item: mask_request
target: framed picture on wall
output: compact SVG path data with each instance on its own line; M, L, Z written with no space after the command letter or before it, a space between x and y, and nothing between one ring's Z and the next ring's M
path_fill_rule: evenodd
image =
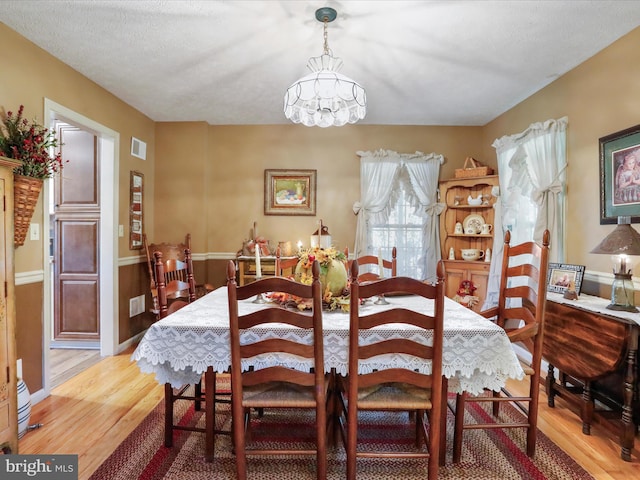
M550 292L563 293L567 290L574 290L579 295L580 293L582 281L585 269L585 266L581 265L564 264L556 263L549 263L548 268L547 291Z
M312 216L316 215L316 170L266 169L264 175L264 215L307 215Z
M142 238L143 230L143 174L136 171L131 171L130 178L130 249L134 250L143 248L143 242Z
M640 124L633 127L599 138L600 163L600 224L615 224L619 216L630 216L632 223L640 223L640 218L638 214L640 207Z

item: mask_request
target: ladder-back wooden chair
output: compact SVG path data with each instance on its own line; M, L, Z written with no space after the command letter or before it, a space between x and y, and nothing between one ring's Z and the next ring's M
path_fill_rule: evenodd
M379 257L376 255L364 255L357 258L359 267L359 271L362 271L358 279L360 282L376 280L380 279L381 277L379 269L380 261ZM382 259L383 274L384 278L389 276L393 277L397 276L397 249L394 245L391 252L391 259ZM370 266L376 266L375 271L363 271L362 266L366 268L370 268ZM348 261L349 269L353 261L354 260ZM348 259L348 250L345 250L345 253ZM375 273L376 270L379 273Z
M160 251L154 252L154 276L159 279L157 286L158 312L159 319L163 318L196 300L196 291L190 250L185 248L182 256L184 265L186 282L176 279L165 282L166 274L164 269L166 264ZM164 441L165 447L173 447L173 431L180 430L193 431L206 433L205 429L188 425L174 424L174 405L176 401L193 401L195 410L200 410L206 394L202 387L202 380L194 385L194 391L193 395L188 394L189 384L183 386L179 388L173 388L170 383L165 383L165 432ZM223 394L214 392L214 405L206 409L205 415L215 415L215 402L230 403L230 393ZM187 292L186 301L179 297L169 304L167 299L174 296L176 292L184 290L186 284ZM217 430L213 433L231 433ZM215 388L215 385L211 386L205 385L205 388ZM215 372L213 377L215 382Z
M275 275L277 276L293 278L295 274L295 269L299 261L298 257L286 258L281 258L281 251L280 247L277 247L276 252L275 271Z
M444 270L442 261L438 265L438 280L435 285L407 277L391 277L361 284L359 278L358 261L354 260L350 268L351 288L348 377L338 379L338 409L342 439L346 440L347 462L347 479L353 480L357 479L356 460L361 457L406 458L423 457L428 459L428 479L435 480L438 474L441 429L443 402L442 356L443 352ZM385 451L358 448L358 412L366 411L411 412L410 418L415 419L415 447L401 452L395 448ZM420 296L434 303L433 315L428 315L403 308L401 302L389 309L373 312L362 309L360 300L382 295L391 292L400 292ZM388 324L405 324L425 330L425 335L432 339L427 345L408 339L383 339L371 344L371 339L361 343L360 332ZM423 373L403 368L379 368L369 373L359 373L361 361L381 355L395 355L400 354L411 355L432 366ZM425 422L425 416L428 421L429 429Z
M526 455L533 457L535 452L544 325L548 260L550 234L547 229L543 234L542 245L532 242L526 242L520 245L510 246L510 231L505 233L498 306L479 313L487 318L496 319L497 324L504 328L511 342L526 350L526 356L531 358L521 358L521 364L529 383L528 396L512 396L506 388L499 392L492 392L487 395L472 396L465 392L457 395L456 402L453 459L455 463L460 461L462 450L463 431L470 429L527 428ZM465 405L470 402L487 402L492 403L493 418L491 422L479 423L465 423ZM524 421L504 422L499 415L499 404L504 401L512 402L525 413Z
M330 376L324 373L321 285L319 279L319 263L315 261L312 268L313 282L310 286L282 277L267 277L240 287L236 283L236 270L233 261L229 261L227 275L230 327L232 402L232 423L238 480L244 480L247 476L246 455L315 455L317 480L326 480L327 429L332 417L328 412ZM304 447L279 449L271 445L251 447L247 430L249 426L248 416L252 409L264 409L267 415L278 409L309 409L315 411L315 448ZM312 298L313 307L311 312L271 305L248 314L240 313L239 302L268 292L284 292L304 298ZM285 338L259 340L240 339L241 331L259 325L285 323L301 329L308 329L313 331L313 341L308 344ZM243 371L242 362L258 354L295 354L297 362L304 358L313 369L304 371L281 365Z
M161 252L165 263L164 268L165 284L175 281L181 282L177 285L181 288L172 289L173 291L167 293L167 301L169 305L178 298L183 302L188 302L188 294L189 296L186 267L184 255L185 249L191 250L191 234L186 234L184 243L173 244L167 243L149 243L145 233L143 236L143 243L148 263L148 268L150 279L150 288L152 299L152 307L151 312L155 314L160 319L157 288L158 282L154 267L154 252ZM196 284L196 299L215 289L210 284Z

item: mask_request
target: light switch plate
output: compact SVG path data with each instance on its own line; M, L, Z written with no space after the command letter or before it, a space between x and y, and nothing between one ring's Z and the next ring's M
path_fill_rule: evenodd
M39 240L40 238L40 225L37 223L31 223L30 226L30 240Z
M123 225L119 225L118 228L118 236L120 237L124 237L124 227Z

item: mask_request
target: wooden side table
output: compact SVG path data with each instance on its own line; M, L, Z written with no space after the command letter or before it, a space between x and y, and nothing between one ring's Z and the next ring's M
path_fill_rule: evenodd
M546 383L549 406L554 407L554 396L559 395L567 401L571 407L579 411L583 424L583 434L590 434L590 427L594 418L620 438L622 460L630 461L637 427L640 422L640 401L638 397L638 339L640 328L640 313L635 313L607 310L608 300L581 294L578 300L566 300L560 294L548 293L547 298L543 352L543 358L550 363ZM596 400L608 408L595 410ZM559 382L555 382L555 368L559 370Z
M255 256L249 256L241 255L236 258L238 265L238 285L241 286L256 280L256 271ZM262 256L260 259L262 277L273 276L275 275L275 266L276 256ZM281 260L284 260L297 257L281 257Z

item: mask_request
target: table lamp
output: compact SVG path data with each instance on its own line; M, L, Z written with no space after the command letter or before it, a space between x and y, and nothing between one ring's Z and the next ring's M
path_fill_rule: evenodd
M616 228L599 243L590 253L612 255L614 262L614 277L611 294L611 303L605 308L613 310L638 312L634 300L634 288L632 278L632 265L629 255L640 255L640 234L630 226L630 216L619 216Z

